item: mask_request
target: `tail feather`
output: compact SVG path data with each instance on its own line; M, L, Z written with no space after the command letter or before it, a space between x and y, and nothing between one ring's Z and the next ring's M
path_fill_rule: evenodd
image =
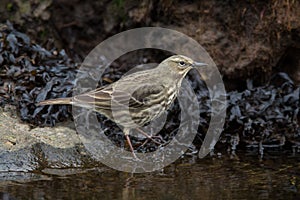
M37 103L37 106L49 105L58 104L71 104L72 100L71 98L56 98L58 99L53 99L41 101L42 102Z

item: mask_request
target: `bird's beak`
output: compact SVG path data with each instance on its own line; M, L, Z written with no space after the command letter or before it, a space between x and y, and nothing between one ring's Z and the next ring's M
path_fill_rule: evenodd
M200 62L194 62L193 65L193 67L197 67L208 66L208 64Z

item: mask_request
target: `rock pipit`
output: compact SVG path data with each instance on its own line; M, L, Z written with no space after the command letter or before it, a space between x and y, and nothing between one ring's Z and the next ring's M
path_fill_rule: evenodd
M88 108L100 113L123 127L123 131L134 157L136 158L129 136L131 129L137 129L147 137L151 137L138 128L157 118L170 107L178 95L181 85L183 79L189 71L195 67L204 66L208 64L196 62L186 56L178 55L174 55L164 60L156 68L136 72L123 77L117 81L107 86L102 87L92 91L69 98L63 98L47 100L38 103L38 105L63 104L70 104L76 106Z

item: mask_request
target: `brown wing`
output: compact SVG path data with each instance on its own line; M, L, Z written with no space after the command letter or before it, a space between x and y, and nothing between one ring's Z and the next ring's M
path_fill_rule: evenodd
M94 105L102 109L110 109L111 105L111 101L114 101L119 104L124 105L128 104L131 108L138 108L145 105L149 106L149 104L152 100L155 103L159 103L162 99L163 95L160 94L167 92L163 85L153 85L147 84L149 85L143 85L139 87L131 94L123 90L113 90L111 86L106 87L97 89L84 94L73 97L73 102L79 104L87 104Z
M111 97L112 89L111 85L106 86L108 87L104 87L98 88L89 92L79 95L73 97L73 103L78 106L87 107L94 107L95 105L95 109L97 109L102 110L100 109L106 110L110 110L111 106Z
M131 95L129 92L113 89L114 88L110 85L106 87L97 89L84 94L73 97L73 103L78 106L92 108L101 113L106 115L107 117L111 118L111 113L112 105L114 106L113 109L116 110L120 109L120 110L129 108L130 112L137 112L140 110L144 110L148 108L154 104L158 104L164 101L166 89L163 85L156 84L152 85L148 84L147 85L143 84L142 86L136 88L136 89Z

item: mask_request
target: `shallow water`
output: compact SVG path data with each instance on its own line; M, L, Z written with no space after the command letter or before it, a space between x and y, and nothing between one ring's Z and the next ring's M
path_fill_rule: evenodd
M100 166L95 168L77 169L44 169L41 171L33 173L20 173L16 172L4 173L0 173L0 199L127 199L160 199L164 200L175 199L267 199L300 199L300 157L299 153L293 154L289 152L284 153L280 152L265 153L264 158L260 159L255 152L244 152L236 154L238 155L233 159L226 155L201 159L194 157L186 157L180 159L175 163L158 172L139 174L133 174L116 171L104 166Z

